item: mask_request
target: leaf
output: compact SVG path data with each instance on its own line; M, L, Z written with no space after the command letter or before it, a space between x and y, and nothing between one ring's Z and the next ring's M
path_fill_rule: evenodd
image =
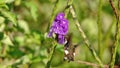
M15 1L13 0L0 0L0 4L9 3L11 3Z
M4 0L0 0L0 5L5 3L5 1Z
M2 23L3 24L4 24L5 18L1 16L0 17L0 27Z
M14 4L15 2L15 6L19 6L21 4L21 0L15 0Z
M17 23L17 20L15 14L14 14L11 12L6 10L0 9L1 14L14 24L16 27Z
M32 60L33 55L31 54L32 53L28 54L22 57L23 62L22 63L24 64L30 62L31 58Z
M11 3L15 1L16 0L4 0L5 3Z
M4 35L4 39L3 37L2 43L6 44L7 45L13 45L13 44L9 36L5 34Z
M25 4L27 8L30 8L30 11L31 15L36 22L38 15L37 13L38 9L35 3L31 2L26 2Z
M3 32L5 28L5 24L0 24L0 32Z
M0 8L4 8L8 10L9 9L7 5L5 4L0 4Z
M34 4L34 6L31 6L31 14L34 20L36 21L37 19L37 8Z
M0 32L0 40L2 40L4 36L3 32Z
M8 10L9 9L7 5L5 4L5 0L0 0L0 8L4 8Z
M32 59L32 63L36 63L41 61L41 60L45 58L38 57L34 57L36 58Z
M18 26L22 29L23 29L25 33L29 33L30 32L29 27L26 21L22 20L18 20Z

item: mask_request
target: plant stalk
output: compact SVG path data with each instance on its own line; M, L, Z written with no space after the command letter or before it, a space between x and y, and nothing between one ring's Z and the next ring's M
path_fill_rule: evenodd
M79 23L78 19L77 19L75 11L72 5L70 7L70 13L71 13L76 25L76 26L78 29L80 33L83 38L85 43L94 57L102 68L103 66L103 64L97 55L94 49L91 48L89 41L86 36L83 30L82 29L80 24Z
M99 4L98 8L99 6L98 11L98 17L97 21L98 31L98 43L99 55L101 59L102 57L102 45L101 47L102 39L102 26L101 17L102 5L102 0L99 0Z
M119 14L117 10L114 5L113 1L111 0L109 0L109 2L112 8L115 15L117 21L116 22L116 29L115 33L114 42L112 48L112 56L110 64L110 68L114 68L114 66L116 55L117 50L118 46L119 32L120 28L119 19ZM119 4L119 0L118 0L118 4ZM118 7L119 9L119 6Z

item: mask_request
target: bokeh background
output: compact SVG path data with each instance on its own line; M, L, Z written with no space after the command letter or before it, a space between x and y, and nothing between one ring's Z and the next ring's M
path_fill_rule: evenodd
M46 37L48 32L46 31L51 17L56 0L0 0L0 68L45 68L49 55L51 51L52 43L54 41L52 38L48 38ZM98 8L99 0L73 0L73 2L77 17L80 22L81 26L90 42L92 44L92 48L94 48L97 54L105 65L110 63L111 55L111 48L113 43L115 31L115 24L116 20L111 7L108 0L103 0L102 5L101 15L100 19L100 23L102 23L102 39L101 46L102 52L103 53L99 54L98 40L98 28L97 23L98 15ZM97 68L95 67L80 63L76 62L77 61L84 61L97 64L97 62L89 50L86 46L77 28L76 27L72 17L70 13L68 14L69 26L69 33L73 33L72 43L75 44L79 43L79 46L76 48L75 53L76 51L75 61L71 62L67 63L69 62L63 60L64 54L64 46L59 44L58 43L54 53L51 65L51 68ZM58 5L57 11L54 13L56 14L63 11L67 3L67 0L59 0ZM119 65L120 61L119 57L120 53L119 46L117 51L116 64ZM116 7L117 5L117 1L114 1L115 5Z

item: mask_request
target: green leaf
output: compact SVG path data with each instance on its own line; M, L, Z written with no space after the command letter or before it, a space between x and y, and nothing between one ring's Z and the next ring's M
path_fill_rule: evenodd
M4 38L2 39L2 43L6 44L7 45L13 45L13 44L9 36L5 34L4 33Z
M16 27L17 23L17 20L15 14L14 14L11 12L6 10L0 9L1 14L14 24Z
M16 0L4 0L5 3L11 3L15 1Z
M26 21L22 20L18 20L18 26L22 29L23 29L25 33L29 33L30 32L29 27Z
M0 4L0 8L4 8L8 10L9 9L7 5L5 4Z
M15 0L15 2L14 2L16 6L19 6L21 4L21 0Z
M37 13L38 9L35 3L31 2L26 2L25 4L27 8L30 8L30 11L31 15L36 22L38 15Z
M15 1L13 0L0 0L0 4L9 3L11 3Z
M5 24L0 24L0 32L3 32L5 28Z
M36 21L37 19L37 8L34 4L34 6L31 6L31 14L34 20Z
M0 17L0 27L2 23L3 24L4 24L5 18L1 16Z
M22 57L23 61L22 63L24 64L30 62L31 62L31 60L33 56L31 53L29 54L28 54Z
M42 59L41 57L34 57L36 58L32 59L32 63L40 62Z
M0 5L5 3L5 1L4 0L0 0Z
M3 32L0 32L0 40L2 40L4 36Z

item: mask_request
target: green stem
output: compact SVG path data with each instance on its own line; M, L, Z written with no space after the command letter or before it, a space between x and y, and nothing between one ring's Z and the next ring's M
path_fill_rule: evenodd
M120 0L118 0L118 8L120 11Z
M108 44L111 33L112 28L115 22L115 18L114 18L112 23L110 25L107 31L102 40L103 42L104 40L103 45L104 47L102 49L102 54L104 52L107 47L108 49Z
M112 23L110 25L106 33L103 38L103 40L107 40L109 38L110 34L110 33L115 22L115 18L114 18Z
M120 27L119 20L119 16L118 12L113 3L112 0L109 0L111 6L116 17L116 21L117 19L116 24L116 28L115 37L112 49L112 56L110 66L110 68L114 68L115 59L118 46L119 33Z
M102 48L101 44L102 38L102 23L100 19L101 17L102 4L102 0L99 0L99 4L98 13L98 18L97 22L98 28L98 43L99 53L100 59L102 56Z
M110 65L110 68L113 68L114 66L116 54L118 46L119 31L120 29L119 30L120 26L118 23L120 21L117 21L116 26L116 30L114 43L112 49L112 57Z
M64 9L65 15L65 17L66 19L68 14L70 10L69 8L71 4L72 6L73 0L68 0L67 3L65 10Z
M72 5L70 7L70 13L71 13L76 25L76 26L78 29L80 33L83 38L85 43L94 57L102 68L103 66L103 65L101 61L97 55L94 49L91 48L89 41L86 36L83 30L82 29L80 24L79 23L78 19L77 19L75 11Z
M59 0L56 0L55 5L53 9L50 21L48 24L47 31L48 32L53 21L55 17L57 11Z
M55 50L55 49L57 45L58 44L53 44L53 46L50 53L48 62L47 63L46 68L50 68L51 63Z
M58 6L59 0L56 0L56 2L52 13L50 21L48 25L47 32L48 32L53 21L55 17ZM46 68L50 68L50 65L55 51L55 49L57 45L55 42L55 45L54 43L50 53L48 63L47 61Z

